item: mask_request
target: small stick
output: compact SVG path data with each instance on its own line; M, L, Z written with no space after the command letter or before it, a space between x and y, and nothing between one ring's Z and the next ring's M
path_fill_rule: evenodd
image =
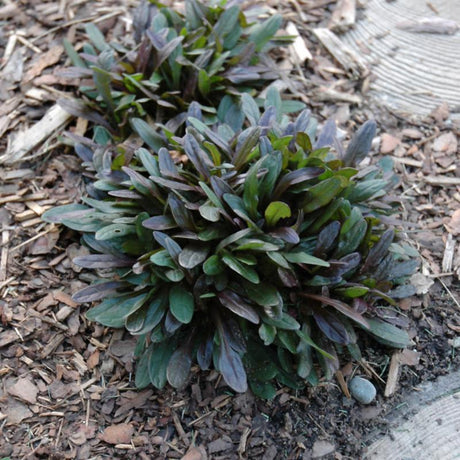
M2 247L0 259L0 281L5 281L7 276L7 267L8 253L9 231L7 230L3 230L2 235Z

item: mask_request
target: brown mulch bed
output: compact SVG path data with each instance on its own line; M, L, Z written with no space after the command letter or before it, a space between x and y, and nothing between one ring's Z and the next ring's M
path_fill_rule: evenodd
M345 397L337 380L297 392L280 387L276 397L267 403L249 394L233 395L214 372L204 373L195 369L189 386L183 391L147 389L138 392L134 386L133 341L122 331L104 328L85 319L86 305L77 305L70 296L93 276L73 265L71 259L84 252L76 233L41 221L40 215L52 206L75 202L82 192L82 177L78 159L57 134L31 153L32 158L17 165L0 167L0 229L2 242L0 264L0 458L23 459L185 458L189 460L246 458L259 459L359 458L374 435L392 428L386 415L423 381L431 380L459 366L460 309L459 296L460 254L460 172L458 160L459 125L451 121L444 105L425 120L409 120L368 104L365 93L372 76L352 79L314 39L310 29L327 24L335 1L286 2L277 9L298 26L313 57L302 69L297 79L320 122L334 115L341 129L350 132L374 114L381 130L373 151L394 157L402 182L398 190L404 199L403 219L420 225L406 230L423 257L419 286L420 295L400 302L417 352L401 354L369 342L364 353L378 391L377 401L366 407ZM66 58L60 43L65 36L75 45L84 41L82 23L96 20L103 31L118 38L129 31L129 11L136 1L29 1L5 2L0 7L0 110L0 155L6 151L7 143L41 118L62 94L75 91L75 83L58 77L55 71L65 65ZM365 369L349 364L342 371L346 378L353 373L365 374ZM84 133L85 122L74 119L67 129ZM305 13L301 22L297 8Z

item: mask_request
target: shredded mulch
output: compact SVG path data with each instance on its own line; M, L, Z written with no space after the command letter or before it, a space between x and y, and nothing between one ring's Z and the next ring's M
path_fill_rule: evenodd
M75 232L42 222L40 215L53 206L77 202L83 190L83 182L79 161L58 131L32 150L16 165L0 165L0 229L1 237L0 280L0 458L25 459L183 458L187 460L250 458L259 459L361 458L369 441L392 427L386 415L420 384L459 367L460 327L459 279L460 273L460 174L458 140L460 126L451 120L444 104L425 120L415 120L390 113L366 100L366 92L373 75L366 73L352 75L322 47L311 30L327 26L336 1L292 1L273 5L295 24L312 56L304 65L294 61L297 89L313 109L320 122L333 116L344 133L350 132L371 116L377 119L380 133L374 144L372 162L382 155L392 156L402 181L397 191L405 199L401 218L414 224L404 230L420 252L423 263L416 280L419 295L402 301L399 306L415 347L404 352L385 349L370 341L364 344L366 367L348 363L342 369L339 379L297 392L280 387L273 401L263 401L250 394L232 394L215 372L204 373L195 368L189 386L183 391L147 389L138 392L134 386L133 339L123 331L104 328L85 319L86 305L76 305L70 294L92 281L93 275L72 264L73 257L86 253ZM122 39L130 30L130 12L136 1L23 1L5 1L0 9L0 156L53 106L58 98L75 92L77 83L61 78L58 71L67 63L61 40L65 37L78 48L84 40L83 23L94 22L112 39ZM368 375L378 388L377 401L366 407L345 396L346 381L354 374ZM85 120L73 119L66 129L82 135L86 129Z

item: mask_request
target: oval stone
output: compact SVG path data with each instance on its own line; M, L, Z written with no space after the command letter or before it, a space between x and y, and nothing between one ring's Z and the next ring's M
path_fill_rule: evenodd
M358 376L352 379L349 384L349 390L352 396L359 402L363 404L369 404L373 401L376 396L376 389L374 385L370 381Z

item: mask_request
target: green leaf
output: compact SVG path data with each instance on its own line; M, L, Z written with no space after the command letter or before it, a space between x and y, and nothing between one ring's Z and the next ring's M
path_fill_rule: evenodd
M223 254L222 257L222 262L226 264L230 268L244 278L253 283L258 284L260 281L259 277L257 273L254 269L248 267L240 262L234 257L229 254Z
M248 226L255 227L255 223L251 219L246 208L245 208L243 199L239 196L228 193L225 193L223 196L224 201L227 203L231 211L248 223Z
M249 380L249 385L253 393L257 396L263 399L269 400L273 399L276 395L276 389L273 384L267 382L263 382L255 380Z
M293 354L296 354L297 350L297 344L296 335L291 331L284 330L280 330L277 335L280 341L284 346L287 350Z
M257 174L259 170L259 162L251 167L247 175L244 185L243 196L243 200L244 206L248 211L251 218L255 220L257 219L257 209L259 201L258 192L258 181Z
M200 69L199 73L198 74L198 86L199 90L203 96L207 96L211 89L211 84L210 79L205 69Z
M274 15L264 22L256 25L253 29L248 39L256 45L256 51L261 51L262 49L273 37L280 27L282 23L282 16L278 14Z
M74 66L85 68L87 67L85 63L81 58L69 40L64 38L63 41L63 45L65 50L71 61Z
M281 201L274 201L269 204L265 211L265 219L268 226L271 227L276 225L280 219L287 218L291 217L291 210L289 206L285 203Z
M262 282L256 286L250 283L246 283L244 284L247 295L254 302L263 307L265 312L269 317L278 318L282 316L283 301L282 297L276 287L270 284Z
M223 272L224 268L224 267L220 259L217 255L213 255L207 259L204 263L203 266L203 270L205 274L212 276L217 275Z
M309 188L306 193L306 197L304 201L303 209L305 213L310 213L328 204L346 187L348 182L347 179L341 176L336 176L324 180Z
M66 219L73 216L73 214L75 211L77 216L81 214L81 211L88 211L91 209L86 206L81 204L68 204L70 205L65 205L54 207L48 210L43 213L42 218L45 222L62 223L64 219Z
M340 238L334 256L338 258L355 251L361 243L365 236L368 228L368 223L363 217L359 208L355 207L352 210L350 215L341 227Z
M162 389L165 385L167 381L167 369L170 358L173 352L173 346L168 340L157 344L153 344L149 349L148 372L151 383L158 389Z
M169 254L165 249L158 251L150 256L150 261L155 265L163 267L168 267L172 269L176 269L177 267L176 265Z
M351 287L340 288L334 289L334 291L342 296L350 298L355 298L364 296L369 290L369 288L364 286L349 286Z
M142 328L131 334L135 335L139 335L146 334L151 331L159 324L163 317L165 312L167 303L166 300L166 295L163 293L157 293L152 301L148 304L148 308L144 322Z
M269 325L274 326L279 329L291 330L295 330L300 329L300 325L292 316L287 313L283 312L282 317L278 319L276 318L264 317L263 321Z
M396 348L404 348L410 345L411 341L406 331L402 330L391 324L379 319L375 318L366 318L367 322L369 326L369 332L375 337L377 341L385 345L390 346Z
M183 267L187 269L192 269L200 264L205 261L210 248L207 246L202 246L195 244L190 244L183 249L179 256L179 264Z
M122 224L112 224L104 227L99 230L95 233L95 238L98 240L104 240L121 237L136 233L136 229L134 225Z
M275 326L264 323L262 323L258 330L259 336L263 341L265 346L271 345L273 342L276 336L277 332L277 330Z
M181 286L176 286L171 287L169 294L169 307L171 312L175 318L179 321L184 324L189 324L193 316L194 310L194 303L193 296L191 293Z
M217 222L219 221L221 216L221 212L219 208L204 204L206 205L201 205L199 208L200 215L205 219L211 222Z
M85 24L85 30L90 40L97 49L101 52L105 50L110 49L110 46L106 42L104 36L100 30L98 29L96 25L92 23Z
M146 349L142 355L136 366L135 384L138 389L142 389L146 387L150 384L150 378L148 370L148 364L150 357L149 349Z
M182 388L187 382L191 367L192 361L190 352L186 348L181 347L174 352L171 357L167 369L167 379L170 384L173 388Z
M241 97L242 107L243 112L251 124L252 125L257 125L260 117L260 111L258 106L254 99L247 93L243 93Z
M247 162L250 155L257 144L259 140L260 136L260 127L252 127L248 128L244 142L241 144L240 148L236 151L233 159L233 163L236 169L239 169L244 166Z
M139 118L130 118L129 121L133 129L141 138L154 152L158 152L162 146L164 148L164 143L163 139L148 123L143 120Z
M93 66L93 78L97 89L103 100L107 106L110 112L114 113L116 107L114 102L110 85L111 81L111 77L109 73L104 70Z
M129 296L131 295L115 298L107 299L97 306L89 310L86 315L87 319L98 322L103 325L109 327L122 327L126 318L137 310L142 307L149 295L149 293L143 293L136 296Z
M282 254L286 260L292 263L304 264L320 266L325 267L329 267L330 265L329 263L323 260L313 256L304 252L284 252L280 254Z

